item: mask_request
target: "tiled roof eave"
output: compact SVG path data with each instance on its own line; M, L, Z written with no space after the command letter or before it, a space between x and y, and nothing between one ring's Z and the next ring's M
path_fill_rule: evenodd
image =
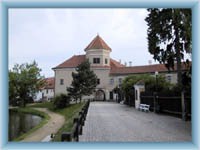
M69 68L67 69L72 68L77 68L75 67L56 67L52 68L53 70L60 69L66 69Z
M85 51L96 50L103 50L112 52L112 49L108 49L100 48L94 48L92 49L86 49L83 51L87 52Z
M110 72L110 75L123 75L136 74L155 74L155 72L153 71L149 71L151 72ZM169 71L171 72L167 71L159 71L159 73L174 73L177 71Z
M43 89L54 89L54 87L46 87Z

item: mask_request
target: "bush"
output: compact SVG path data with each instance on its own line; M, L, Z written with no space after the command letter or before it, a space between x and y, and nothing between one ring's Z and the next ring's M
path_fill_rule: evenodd
M69 96L64 94L59 94L61 95L56 96L53 101L54 108L57 109L64 108L68 106L69 106L70 101L70 97Z

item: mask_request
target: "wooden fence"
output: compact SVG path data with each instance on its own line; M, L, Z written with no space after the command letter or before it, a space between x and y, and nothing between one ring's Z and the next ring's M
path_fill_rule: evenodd
M153 111L155 106L154 105L154 100L155 100L157 108L156 107L156 111L161 112L166 112L176 114L181 114L182 110L181 105L181 97L179 96L171 96L161 95L154 97L156 96L149 95L149 96L143 93L141 96L141 103L144 103L150 105L150 110ZM191 115L191 96L185 96L185 100L186 110L188 115Z
M72 131L70 132L66 132L62 133L61 138L62 143L64 141L71 142L69 141L78 142L79 140L79 135L82 135L82 129L84 125L84 123L86 119L87 114L90 102L91 101L87 101L83 108L82 109L79 113L78 117L74 118Z

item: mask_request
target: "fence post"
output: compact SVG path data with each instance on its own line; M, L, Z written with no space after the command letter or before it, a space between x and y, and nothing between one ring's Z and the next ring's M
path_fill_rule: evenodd
M181 97L182 111L182 120L185 121L186 121L186 111L185 102L184 91L182 91L181 93Z
M78 131L79 126L79 122L78 118L74 118L74 121L73 122L75 127L73 128L75 128L74 133L74 137L72 137L76 140L74 141L79 141L79 129Z

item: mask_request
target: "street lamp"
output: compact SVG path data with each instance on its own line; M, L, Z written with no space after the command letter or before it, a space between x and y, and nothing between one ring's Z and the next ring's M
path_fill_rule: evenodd
M157 81L158 71L155 71L155 86L154 99L154 114L156 111L156 101L158 89L158 84L157 86L158 82Z

